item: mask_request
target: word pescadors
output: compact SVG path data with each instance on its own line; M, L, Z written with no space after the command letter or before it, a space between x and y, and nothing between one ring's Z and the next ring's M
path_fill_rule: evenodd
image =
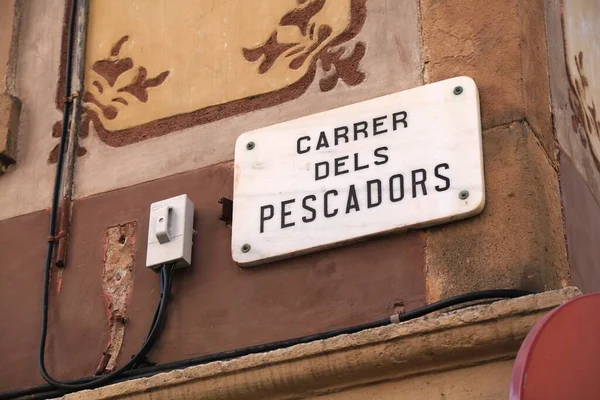
M328 190L322 193L309 194L301 198L288 198L278 203L260 206L260 233L264 233L266 229L283 229L292 227L299 223L310 223L319 218L333 218L340 215L348 214L378 207L384 203L400 203L408 192L412 198L426 196L434 192L443 192L451 188L451 181L447 174L450 169L449 163L439 163L429 172L425 169L421 168L410 171L405 179L405 174L400 173L394 174L385 179L373 179L357 184L351 184L346 191L334 189Z

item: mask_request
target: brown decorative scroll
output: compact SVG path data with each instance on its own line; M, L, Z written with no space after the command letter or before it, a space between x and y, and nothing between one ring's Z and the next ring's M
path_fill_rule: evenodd
M147 77L147 68L138 66L137 75L117 91L128 96L116 96L104 105L88 90L82 97L85 107L80 137L87 136L92 125L99 138L109 146L120 147L197 125L205 124L237 115L274 106L300 97L314 81L318 65L322 66L325 75L318 81L321 91L326 92L334 89L340 80L350 87L364 82L366 75L359 68L367 46L360 41L349 52L343 47L360 32L366 19L366 0L351 0L349 24L342 33L332 38L332 28L327 25L316 26L310 20L320 12L329 0L298 0L296 8L283 16L279 23L279 27L296 26L304 36L310 39L310 45L304 46L298 43L278 43L276 29L258 47L241 49L242 56L247 62L256 63L258 74L266 74L276 62L285 59L290 69L304 68L305 72L302 78L284 88L218 105L209 106L192 112L172 116L122 130L110 131L105 128L97 113L102 113L103 117L110 120L118 117L120 107L127 106L134 98L144 103L153 97L150 89L160 86L169 77L169 70L150 78ZM91 68L110 86L121 85L122 76L135 68L134 59L119 57L122 46L129 40L129 36L124 36L112 46L109 57L95 62ZM92 83L99 94L106 91L100 78ZM55 157L50 157L49 162L54 161Z
M165 71L153 78L147 80L147 70L143 67L139 67L138 73L136 77L132 83L118 90L118 92L127 92L133 95L140 101L145 103L148 99L148 94L147 89L149 88L158 86L163 83L169 74L169 72ZM123 104L127 104L126 100ZM121 98L116 98L123 100L125 100ZM113 99L114 102L116 99Z
M124 36L111 48L110 58L98 61L92 66L92 69L106 80L111 87L114 86L119 76L133 68L133 61L131 58L117 59L121 48L129 38L129 36ZM102 88L100 88L100 92L102 92Z
M285 52L297 44L283 44L277 42L277 34L275 31L262 46L252 49L243 49L243 54L246 60L253 62L258 61L262 56L264 58L259 67L259 73L264 74L269 71L279 57Z
M105 79L108 84L113 88L120 76L133 68L134 64L132 58L119 58L119 54L122 47L129 39L129 36L125 35L111 48L110 57L96 62L92 65L92 70ZM165 71L150 79L147 78L147 69L139 66L137 76L127 85L117 91L129 93L145 104L148 100L148 88L156 87L162 84L169 75L169 71ZM89 91L85 91L82 98L84 104L94 104L100 109L105 118L111 120L116 118L118 114L118 108L112 105L106 105L97 100L93 94ZM83 124L79 136L82 137L87 137L89 130L89 121L95 119L89 115L95 112L86 107L83 118ZM48 163L56 163L58 158L58 143L49 154ZM53 137L60 137L60 131L62 123L58 121L53 128ZM101 82L94 80L93 85L97 88L99 93L104 93L104 88ZM128 105L127 100L121 97L112 98L112 102ZM77 152L77 156L83 156L88 152L85 148L78 146ZM96 116L96 121L99 121Z
M343 80L347 84L351 86L357 85L363 82L366 76L358 67L360 62L364 56L366 51L366 47L364 43L360 42L356 44L351 54L346 58L342 58L343 49L331 50L326 51L321 58L323 71L329 72L333 67L333 72L320 80L320 87L321 91L326 92L332 90L336 85L339 79Z

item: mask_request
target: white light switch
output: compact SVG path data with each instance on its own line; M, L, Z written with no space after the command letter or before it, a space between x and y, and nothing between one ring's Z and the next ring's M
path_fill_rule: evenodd
M148 239L146 262L146 266L150 268L157 268L166 264L173 264L177 267L189 266L191 263L194 205L186 194L153 203L150 208Z

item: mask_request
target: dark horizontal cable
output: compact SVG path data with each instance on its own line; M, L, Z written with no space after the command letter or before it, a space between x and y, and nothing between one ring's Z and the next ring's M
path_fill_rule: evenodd
M533 292L529 291L513 289L497 289L468 293L459 295L445 299L439 301L416 309L403 314L399 316L399 321L405 321L423 316L427 314L457 305L482 300L504 298L515 298L533 294Z
M151 376L158 373L218 361L228 360L248 355L286 348L296 345L330 338L344 334L350 334L369 329L391 324L390 317L372 322L301 337L264 344L192 358L184 360L147 367L124 372L114 383L132 379ZM532 294L532 292L521 290L502 289L498 290L490 290L463 294L439 301L413 310L399 316L401 323L450 307L470 302L493 299L506 298L514 298ZM0 400L6 400L26 396L30 399L40 399L64 395L68 391L56 390L52 385L42 385L10 392L0 393ZM71 381L68 383L83 383L90 382L95 377L87 377Z

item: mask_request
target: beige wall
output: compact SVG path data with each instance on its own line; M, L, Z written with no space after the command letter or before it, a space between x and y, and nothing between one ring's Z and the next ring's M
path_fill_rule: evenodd
M339 80L333 89L325 91L319 86L323 77L332 76L333 70L326 72L319 66L322 62L314 58L315 49L302 68L296 70L279 61L265 74L257 73L260 62L251 62L244 58L243 48L256 46L268 39L271 32L277 30L280 40L295 41L300 32L295 26L277 27L280 18L294 7L294 1L278 2L278 7L255 7L253 3L242 1L221 2L214 12L222 14L239 8L240 12L229 13L221 37L214 37L210 30L212 25L203 23L201 18L184 19L182 29L195 32L195 40L187 46L197 46L193 57L175 57L161 53L151 56L163 66L153 66L152 58L144 62L150 78L164 71L172 71L161 86L148 90L148 101L143 107L156 107L164 114L155 116L163 118L171 114L191 112L191 116L173 120L167 118L159 127L143 125L147 120L139 121L145 139L123 146L109 145L95 133L80 142L87 150L87 154L79 160L76 175L76 197L82 197L233 159L234 143L238 136L246 131L416 86L421 84L417 2L413 0L370 0L366 2L366 20L355 36L335 47L344 51L344 58L351 55L358 43L366 44L365 55L352 67L365 74L364 82L351 84ZM102 51L92 51L90 57L103 57L118 36L129 34L137 49L129 41L122 47L125 54L156 45L162 48L173 49L170 42L157 43L151 31L143 31L135 38L136 32L121 23L110 42L95 43L96 31L114 23L104 18L95 19L92 13L88 46ZM317 24L335 25L337 31L345 29L348 20L336 21L348 13L336 11L338 7L347 7L349 0L337 1L327 0L323 14L315 17ZM254 104L238 105L232 100L266 93ZM166 12L158 25L167 27L180 17ZM222 55L211 54L211 40L222 40ZM104 136L119 135L126 142L140 133L119 131ZM211 106L221 104L226 108L219 112L224 116L230 113L230 118L212 117L215 112ZM92 1L93 8L100 8L111 16L110 8L104 2ZM228 68L222 68L223 56L232 61ZM142 107L137 115L146 115L148 111ZM190 126L186 119L197 120L194 126ZM300 46L288 49L288 53L298 51ZM165 114L166 104L175 108ZM254 12L241 12L247 7L253 8ZM310 46L310 39L304 37L305 46ZM289 92L279 93L282 88Z
M283 2L275 9L260 8L252 13L231 11L251 4L242 0L225 2L213 11L221 17L227 14L228 35L216 37L212 25L203 23L202 14L179 15L185 7L169 8L155 16L154 1L141 1L139 11L121 3L92 0L89 27L86 89L98 94L94 81L100 79L91 66L98 61L131 58L136 65L121 75L116 84L121 88L136 80L139 67L146 68L147 87L148 101L142 102L127 92L119 92L135 111L128 122L108 128L122 130L101 135L92 126L89 136L79 138L85 155L77 161L75 195L80 198L231 160L235 138L245 131L416 86L422 83L419 44L417 0L369 0L366 4L366 18L349 39L342 37L330 51L342 49L344 59L354 52L358 43L367 44L365 52L340 67L341 74L334 88L329 87L330 78L321 88L321 80L335 74L336 69L323 70L313 50L303 68L297 69L275 65L267 74L256 73L261 62L244 59L243 46L251 47L268 40L269 32L278 30L281 40L294 41L300 30L294 26L278 28L277 23L287 11L294 11L294 1ZM60 119L60 111L53 102L57 89L60 58L60 24L53 23L63 19L64 0L50 0L41 5L25 2L21 35L20 69L17 78L18 94L24 101L23 139L20 148L21 167L0 181L0 190L10 196L0 198L0 218L11 218L48 207L54 167L48 160L59 139L52 137L53 127ZM313 18L317 25L337 26L338 33L350 23L348 13L338 13L338 7L348 7L348 1L328 0L323 12ZM267 91L269 96L244 108L230 102L231 117L226 119L208 106ZM209 40L222 40L224 49L235 49L218 56L210 52L214 46ZM224 56L243 69L232 72L220 65ZM160 28L175 36L158 42L153 32ZM123 44L118 55L111 56L111 50L121 37L131 35ZM174 122L167 117L190 111L193 115ZM161 84L147 82L164 72L170 73ZM352 81L353 70L366 74L364 79ZM122 129L136 124L142 128L133 134ZM187 37L189 49L173 50L187 42L179 37ZM264 83L253 84L245 70ZM291 90L283 95L277 91L286 85ZM188 50L195 46L195 56L190 59ZM157 123L149 130L148 117ZM207 9L214 2L202 0ZM299 71L305 71L298 87ZM247 43L238 41L237 37L246 37ZM200 11L195 1L189 6ZM118 100L115 106L127 110ZM93 102L86 102L86 107L94 108ZM273 23L266 24L267 15ZM252 33L236 31L243 28Z
M72 214L67 269L53 272L48 364L60 378L73 378L93 372L106 349L116 349L113 358L119 365L137 350L151 316L158 277L144 269L149 203L186 192L194 199L198 224L192 266L174 282L177 296L152 360L165 362L362 323L459 293L496 288L519 288L545 292L571 284L560 193L560 162L555 141L569 150L594 188L593 161L575 135L557 127L573 123L567 107L556 105L553 52L548 53L544 6L557 0L513 0L488 2L469 0L281 0L274 7L269 0L181 0L177 9L167 0L90 0L85 87L81 95L85 109L74 173ZM465 221L378 238L253 269L241 269L230 259L231 229L219 221L219 197L231 197L234 178L231 163L235 139L245 131L459 75L472 76L480 90L487 205L481 215ZM0 177L0 262L8 279L0 281L0 314L5 315L0 353L6 354L13 368L0 371L0 390L41 383L34 366L40 308L39 299L51 193L62 99L61 62L64 51L65 0L23 1L13 93L21 100L16 166ZM382 393L406 390L421 396L475 397L484 383L495 398L507 394L491 376L506 378L510 363L494 361L481 369L449 372L432 378L435 386L419 386L417 378L383 383ZM103 278L113 265L106 254L118 254L121 243L109 233L130 226L126 263L130 273L116 297L131 323L116 327ZM565 20L568 40L586 23L570 11L576 0L564 0L572 23ZM463 378L478 374L481 383L447 387L452 378ZM590 48L582 58L586 75L597 69ZM587 101L594 101L596 82L590 74ZM366 397L376 397L377 386L357 389ZM587 47L586 36L571 43Z
M56 21L63 21L64 0L50 0L41 2L22 2L19 36L19 49L14 86L16 90L12 94L20 99L22 103L17 152L17 165L0 178L0 220L9 218L49 207L55 168L47 162L48 156L55 144L52 138L52 125L61 118L61 113L57 108L55 103L60 59L60 45L62 25Z
M21 2L14 0L0 0L0 7L0 177L10 168L14 168L18 152L17 143L20 112L20 101L14 96L14 81L18 48L18 35L21 7Z

